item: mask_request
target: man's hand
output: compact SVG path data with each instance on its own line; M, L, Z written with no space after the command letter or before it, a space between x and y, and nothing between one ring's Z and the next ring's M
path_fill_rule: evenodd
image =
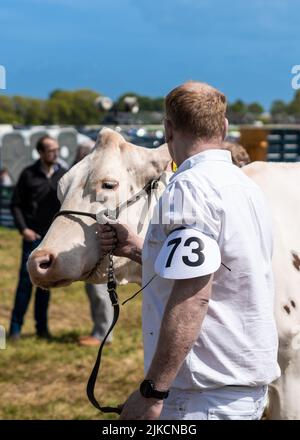
M33 241L41 238L41 236L34 231L28 228L26 228L22 231L22 235L24 239L24 240L29 241Z
M100 231L100 239L101 249L104 255L112 251L114 255L119 256L126 257L140 263L141 257L141 252L143 244L143 240L134 233L128 226L124 224L117 223L112 225L107 224L103 225L99 225Z
M137 390L130 396L123 406L123 408L120 417L121 420L157 420L160 416L161 412L163 408L163 400L159 400L154 398L145 398L139 393L141 392Z

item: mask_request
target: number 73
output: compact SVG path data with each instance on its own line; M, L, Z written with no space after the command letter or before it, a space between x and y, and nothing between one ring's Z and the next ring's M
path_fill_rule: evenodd
M204 243L200 238L196 237L190 237L184 242L183 247L190 247L191 243L196 243L199 247L190 249L191 253L197 255L197 261L191 261L188 256L182 256L183 263L187 265L192 267L199 266L203 264L205 260L205 256L202 251L204 250ZM167 246L173 246L168 257L165 267L170 267L175 253L178 247L182 241L182 237L172 239L168 242Z

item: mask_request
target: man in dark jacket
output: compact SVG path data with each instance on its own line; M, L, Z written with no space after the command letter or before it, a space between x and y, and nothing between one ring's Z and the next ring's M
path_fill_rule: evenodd
M30 166L24 169L17 183L12 199L11 208L17 228L18 228L23 238L22 256L19 279L16 294L14 308L12 313L10 329L10 335L11 339L19 339L24 317L29 304L32 290L32 286L26 266L27 261L30 254L39 244L46 233L50 225L54 215L61 207L56 195L58 182L66 170L61 167L57 162L59 151L59 147L56 141L52 138L48 136L44 136L37 142L37 150L41 158ZM39 337L48 338L49 336L47 317L47 313L50 295L50 292L37 288L35 296L35 305L34 312L36 324L36 332Z

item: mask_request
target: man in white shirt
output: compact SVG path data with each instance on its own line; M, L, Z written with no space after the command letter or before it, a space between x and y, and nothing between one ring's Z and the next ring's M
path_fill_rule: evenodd
M222 148L228 123L225 117L226 99L222 93L207 84L190 81L172 90L166 98L166 111L165 130L170 153L178 168L158 203L144 241L132 233L126 225L102 226L102 247L105 252L115 246L114 253L142 263L144 285L156 274L155 278L143 291L143 328L145 363L145 378L138 391L134 392L126 402L121 415L121 419L260 419L266 402L268 384L277 378L280 372L277 362L278 339L273 312L273 300L274 292L271 266L272 246L271 224L262 194L258 186L232 164L231 154Z

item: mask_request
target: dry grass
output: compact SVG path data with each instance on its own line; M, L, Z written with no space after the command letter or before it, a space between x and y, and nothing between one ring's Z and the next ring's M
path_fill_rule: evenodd
M14 344L8 341L6 350L0 350L0 419L92 419L103 418L88 402L85 391L86 384L96 356L97 349L80 347L77 343L78 336L89 333L91 326L88 301L82 283L77 283L67 288L53 290L50 308L50 329L55 338L49 342L35 339L32 301L26 316L22 339ZM102 403L113 405L120 403L136 388L143 376L141 325L141 299L140 297L122 307L121 314L115 333L113 344L104 349L101 377L98 383L97 395ZM10 317L18 275L20 256L20 238L17 232L0 228L0 324L8 330ZM119 288L120 299L126 298L137 289L135 284ZM116 418L115 414L104 418Z

